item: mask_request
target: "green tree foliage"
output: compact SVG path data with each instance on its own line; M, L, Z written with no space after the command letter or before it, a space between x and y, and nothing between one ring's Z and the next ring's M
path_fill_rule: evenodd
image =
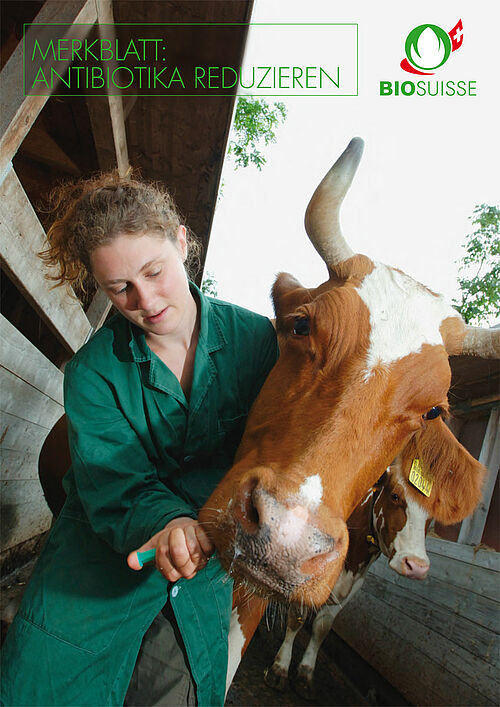
M235 163L235 168L246 167L252 162L260 171L266 160L261 151L262 147L276 142L275 130L280 122L284 122L287 113L285 105L280 102L275 102L272 107L264 99L240 96L237 103L232 133L233 137L229 140L228 155Z
M201 291L205 294L214 297L218 297L218 284L213 274L208 271L204 274L203 281L201 287Z
M499 207L482 204L475 207L471 220L475 230L467 236L465 247L467 253L460 262L458 273L458 280L461 291L461 302L454 301L454 305L466 322L475 325L481 325L490 315L498 316L500 309L500 211Z
M287 113L285 105L280 102L275 102L272 107L263 99L258 100L251 97L240 96L237 100L235 115L231 135L228 146L227 155L234 163L235 169L253 164L260 170L267 161L261 151L263 147L276 142L276 135L275 130L286 118ZM201 288L204 293L217 297L217 282L213 274L206 273ZM220 184L217 200L217 206L223 197L224 183L223 179Z

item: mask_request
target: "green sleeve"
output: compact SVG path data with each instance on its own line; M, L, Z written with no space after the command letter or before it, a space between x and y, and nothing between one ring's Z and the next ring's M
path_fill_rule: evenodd
M186 516L197 518L194 510L172 492L160 481L155 464L150 460L140 440L123 413L112 386L98 371L88 368L85 364L71 362L66 366L64 382L65 408L68 421L68 433L74 479L79 498L94 532L109 543L117 552L126 554L140 546L175 517Z

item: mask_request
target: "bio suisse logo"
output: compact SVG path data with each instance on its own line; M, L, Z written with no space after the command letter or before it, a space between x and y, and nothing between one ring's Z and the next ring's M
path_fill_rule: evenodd
M460 18L453 28L448 32L436 24L426 23L413 28L406 37L404 48L406 56L400 63L400 68L407 73L423 76L431 76L448 62L453 52L457 51L463 44L464 31L462 22ZM380 81L380 96L476 96L476 81L467 80L405 81L386 81Z
M410 73L422 75L432 75L434 71L444 65L448 60L451 54L462 46L463 38L463 27L461 18L451 31L447 32L437 25L431 24L423 24L416 27L408 34L405 43L406 58L402 60L400 65L402 69Z

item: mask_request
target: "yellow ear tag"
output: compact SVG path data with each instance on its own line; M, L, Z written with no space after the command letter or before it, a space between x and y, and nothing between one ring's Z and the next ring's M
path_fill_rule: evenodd
M433 484L433 476L429 473L425 471L419 459L415 458L412 463L409 476L409 482L413 485L426 496L429 497L431 493Z

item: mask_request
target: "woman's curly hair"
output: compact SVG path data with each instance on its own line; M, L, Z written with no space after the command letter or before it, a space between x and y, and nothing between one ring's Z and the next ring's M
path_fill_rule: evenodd
M90 259L91 254L97 247L108 244L119 234L140 235L144 233L162 238L168 238L174 242L181 219L173 200L167 190L157 183L143 181L132 174L122 177L115 170L73 183L65 184L54 189L49 198L49 211L55 215L55 219L47 232L48 248L38 254L49 268L56 268L55 272L47 274L47 278L55 282L55 287L67 284L83 292L87 290L86 286L92 273ZM188 233L188 260L186 267L192 276L197 269L200 247L198 242Z

